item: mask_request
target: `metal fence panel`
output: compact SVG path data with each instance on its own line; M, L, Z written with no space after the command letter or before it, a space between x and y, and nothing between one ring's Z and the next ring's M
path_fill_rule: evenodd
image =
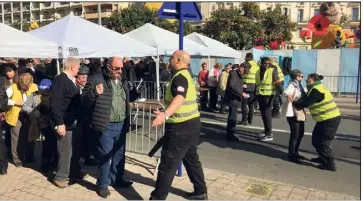
M130 111L130 123L129 132L127 138L126 146L126 150L129 151L142 154L147 154L164 134L164 124L160 126L153 128L152 125L155 116L154 111L157 110L164 110L164 106L159 102L155 102L149 101L151 102L135 102L131 104ZM160 151L154 155L160 156Z

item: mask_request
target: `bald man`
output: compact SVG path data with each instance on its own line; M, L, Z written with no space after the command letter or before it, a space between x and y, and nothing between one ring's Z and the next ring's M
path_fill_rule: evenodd
M116 187L126 188L131 186L132 182L124 179L125 159L125 144L126 136L129 126L129 107L130 87L125 77L121 74L123 67L123 62L121 58L113 57L108 60L106 72L95 74L89 77L81 96L81 102L83 106L91 108L91 125L96 147L95 156L97 163L97 192L99 196L105 198L109 196L110 192L108 188L109 185Z
M188 71L187 67L190 62L190 57L187 52L179 50L173 53L170 62L174 74L166 91L165 102L165 112L156 112L157 116L153 122L153 126L161 125L166 122L165 127L164 140L161 155L161 162L159 168L155 189L151 194L151 200L166 200L177 169L180 162L182 160L188 175L194 187L194 192L186 194L188 198L194 200L207 200L207 190L202 167L197 152L198 141L200 133L200 114L198 110L196 88L191 76Z

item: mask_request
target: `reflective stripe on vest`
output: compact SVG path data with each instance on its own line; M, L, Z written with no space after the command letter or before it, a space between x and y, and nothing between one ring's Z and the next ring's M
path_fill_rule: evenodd
M313 87L313 89L315 89L324 94L324 100L318 103L316 103L309 107L310 112L312 116L315 121L319 122L334 118L340 116L340 112L338 108L330 91L327 90L323 85L324 84L320 84ZM312 90L312 88L307 95L309 96Z
M285 81L284 80L284 75L282 71L280 66L275 62L271 63L277 67L277 70L280 83L281 82Z
M260 78L260 69L257 71L256 76L257 94L260 95L270 96L275 94L275 86L273 83L273 76L274 68L269 68L265 71L264 76L262 81Z
M188 82L188 86L185 100L182 106L172 115L165 121L168 123L181 123L200 116L200 114L198 110L197 98L197 94L195 84L190 74L187 69L183 69L183 70L178 71L173 77L170 82L173 82L174 78L179 75L181 75L186 78ZM171 84L169 84L167 88L165 99L165 104L167 109L169 105L170 105L173 100L174 97L172 95L171 88Z
M247 74L243 74L242 79L243 83L251 84L255 84L256 83L255 78L255 73L249 73Z

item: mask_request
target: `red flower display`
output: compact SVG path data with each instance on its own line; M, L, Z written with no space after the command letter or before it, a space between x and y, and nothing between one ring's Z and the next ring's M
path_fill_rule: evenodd
M324 35L328 33L328 28L330 24L330 22L328 18L327 17L320 14L311 18L308 24L308 29L317 35Z

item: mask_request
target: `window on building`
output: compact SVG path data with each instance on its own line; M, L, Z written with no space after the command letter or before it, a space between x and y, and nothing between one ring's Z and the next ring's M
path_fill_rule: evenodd
M283 10L284 16L288 16L288 8L283 8Z
M358 19L359 13L359 8L352 8L352 21L356 22L359 21L359 17Z
M297 14L297 22L302 22L303 20L303 9L298 9Z
M300 28L297 28L297 38L300 38L301 36L302 27L298 27Z
M267 11L271 11L273 9L271 7L267 7Z
M314 9L314 16L318 15L319 13L320 15L320 10L318 9Z

